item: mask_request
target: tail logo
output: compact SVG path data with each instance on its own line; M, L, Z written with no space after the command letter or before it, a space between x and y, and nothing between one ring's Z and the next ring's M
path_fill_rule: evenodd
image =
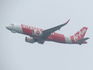
M88 29L83 29L85 30L79 31L79 36L81 39L81 37L87 30Z
M73 36L75 41L77 41L77 39L79 39L83 38L85 33L87 30L85 27L84 29L82 29L79 31Z

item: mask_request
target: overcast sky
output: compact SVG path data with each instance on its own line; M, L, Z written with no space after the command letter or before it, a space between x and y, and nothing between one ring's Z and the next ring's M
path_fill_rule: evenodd
M0 0L0 70L93 70L93 28L93 0ZM25 39L26 35L24 35L16 33L17 34L12 33L4 27L12 23L24 24L40 28L45 29L58 25L67 21L69 19L71 19L69 23L66 26L62 27L60 31L56 31L56 32L70 36L77 32L78 31L83 27L85 26L88 27L88 30L85 36L91 38L88 40L88 44L80 45L74 45L64 44L52 42L45 42L44 45L36 43L32 44L25 42Z

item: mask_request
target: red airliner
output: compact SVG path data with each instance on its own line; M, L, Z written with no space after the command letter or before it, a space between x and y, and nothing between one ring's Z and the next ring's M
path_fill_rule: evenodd
M59 25L48 29L42 30L44 29L36 28L31 26L25 25L24 24L18 25L12 24L8 26L6 26L7 29L14 33L17 33L15 32L23 34L28 35L25 39L25 41L29 43L33 43L37 42L41 44L44 44L45 41L51 41L60 43L69 44L77 44L81 45L82 44L86 44L87 43L86 40L89 39L88 37L84 38L86 32L88 28L86 27L84 27L79 31L73 35L71 36L66 36L62 34L56 33L54 32L61 29L60 28L66 25L70 20L70 18L66 23Z

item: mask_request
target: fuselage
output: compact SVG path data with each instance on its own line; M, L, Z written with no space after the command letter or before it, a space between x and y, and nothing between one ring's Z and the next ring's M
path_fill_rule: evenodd
M16 33L16 32L22 34L29 35L31 37L38 39L42 39L42 35L40 35L40 32L44 30L39 28L38 28L26 25L22 24L18 25L12 24L6 27L6 28L10 30L11 32ZM56 33L51 33L51 34L47 39L46 37L46 41L52 41L60 43L71 44L79 44L79 42L75 41L75 40L74 36L66 36L62 34ZM85 40L83 43L87 43ZM35 31L35 34L32 33Z

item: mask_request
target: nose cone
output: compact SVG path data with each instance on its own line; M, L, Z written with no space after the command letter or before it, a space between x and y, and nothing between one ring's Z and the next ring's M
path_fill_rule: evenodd
M5 27L9 30L11 30L11 26L7 26Z
M9 29L9 26L6 26L7 29Z

